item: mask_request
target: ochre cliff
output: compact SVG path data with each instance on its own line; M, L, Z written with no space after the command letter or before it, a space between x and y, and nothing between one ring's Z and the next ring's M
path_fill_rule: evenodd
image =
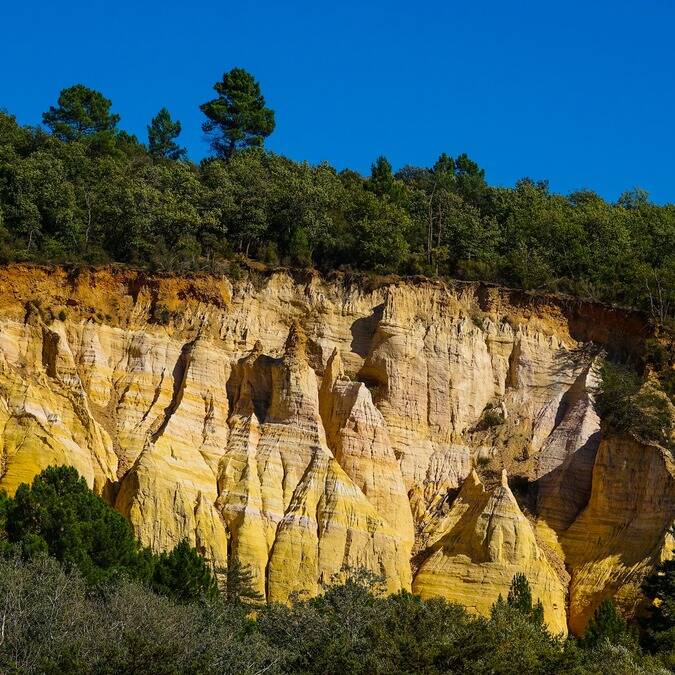
M515 572L525 572L554 632L580 631L603 598L614 597L625 612L636 611L642 576L673 547L667 532L675 517L675 467L668 451L621 436L603 436L593 402L594 364L604 349L639 349L648 332L639 316L591 305L536 296L477 284L448 285L424 280L393 281L368 288L348 278L290 274L250 275L239 281L218 277L166 277L122 269L66 270L15 265L0 270L0 487L10 492L50 464L72 464L101 495L128 517L143 543L162 551L185 537L220 569L234 558L251 566L259 592L282 602L294 593L314 594L331 578L362 566L384 576L389 590L408 589L425 596L440 595L485 614L499 595L505 595Z

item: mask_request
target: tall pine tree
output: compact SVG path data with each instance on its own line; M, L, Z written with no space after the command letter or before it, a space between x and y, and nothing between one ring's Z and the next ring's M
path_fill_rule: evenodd
M208 119L202 126L203 130L210 135L212 148L219 156L229 159L237 149L248 147L262 147L265 138L271 134L275 127L275 118L273 110L267 108L258 83L251 74L240 68L235 68L223 75L222 81L215 83L214 88L218 97L199 106Z
M592 647L604 641L608 641L614 644L618 644L626 636L627 630L627 626L626 622L620 614L616 610L611 600L604 600L595 611L593 616L589 622L584 635L582 642L586 647Z
M513 579L509 591L507 599L507 604L525 615L534 623L539 625L543 624L544 617L543 612L543 606L540 599L534 606L533 603L531 589L528 581L526 577L523 573L517 573Z
M164 106L151 121L147 128L148 134L148 146L150 155L155 159L161 159L182 160L186 158L186 150L178 145L174 140L181 134L181 124L179 120L173 121L169 112Z
M120 119L119 115L110 112L111 102L100 93L81 84L77 84L61 91L58 100L58 107L51 106L49 110L42 115L43 123L51 129L55 136L65 141L73 141L102 134L114 134L116 126Z

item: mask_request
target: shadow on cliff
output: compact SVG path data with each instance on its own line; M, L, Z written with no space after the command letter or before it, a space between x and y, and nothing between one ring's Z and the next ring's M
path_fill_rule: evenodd
M352 337L350 347L351 351L364 358L368 357L372 344L372 340L383 315L385 305L383 303L373 308L370 316L361 318L354 321L350 329Z
M580 448L566 458L563 463L531 484L531 489L534 493L536 515L545 521L559 534L570 526L587 505L591 495L594 464L602 434L598 431L592 434Z

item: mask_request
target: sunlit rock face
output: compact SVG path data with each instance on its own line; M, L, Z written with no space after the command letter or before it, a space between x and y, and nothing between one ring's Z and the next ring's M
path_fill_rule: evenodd
M638 316L475 284L404 281L365 285L350 279L276 273L235 282L223 277L164 277L115 268L79 271L13 266L0 270L0 487L11 492L50 464L73 464L96 491L129 519L141 541L159 552L186 538L220 570L235 558L251 567L257 589L271 600L285 601L293 594L316 594L328 581L362 567L384 577L388 591L411 590L425 597L440 595L485 615L499 594L505 596L514 573L525 573L553 631L581 630L601 600L612 596L627 613L638 607L640 580L672 546L666 535L675 513L672 458L664 449L621 437L603 438L593 400L595 361L606 348L640 349L647 332Z
M499 595L505 598L514 575L521 572L527 576L534 596L542 600L546 623L556 633L566 631L565 587L537 542L533 528L519 507L508 485L505 470L499 486L490 491L485 490L476 472L472 472L465 481L449 513L439 524L438 539L430 545L425 559L416 575L413 587L414 592L424 597L442 596L471 608L482 614L487 614Z

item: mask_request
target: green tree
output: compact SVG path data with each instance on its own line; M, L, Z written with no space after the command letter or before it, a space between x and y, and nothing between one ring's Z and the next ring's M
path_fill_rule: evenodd
M399 270L409 251L409 246L406 238L410 227L410 220L406 211L399 207L386 201L378 200L373 194L366 192L355 195L349 216L353 223L354 245L352 260L357 261L362 269L372 270L379 273L395 272Z
M487 198L488 188L485 178L485 171L474 161L470 159L465 152L455 159L455 171L456 189L466 202L478 207L483 207Z
M393 173L391 164L386 157L380 155L371 166L371 175L367 183L367 187L378 196L386 198L396 203L401 203L404 192L404 187L401 181L396 178Z
M250 73L240 68L234 68L223 75L222 80L213 84L218 97L201 105L200 108L208 119L203 125L203 130L211 136L211 145L217 155L229 159L237 149L245 147L263 147L264 139L272 133L275 127L275 119L274 112L266 106L259 84Z
M540 599L534 606L533 604L531 588L527 579L523 573L517 573L514 577L511 584L507 598L507 605L512 608L518 611L534 623L538 625L543 625L543 606Z
M645 383L631 363L621 363L604 360L597 369L599 380L595 393L597 407L604 425L611 431L631 434L646 442L655 442L667 447L671 445L673 418L666 395L655 388L652 383Z
M605 640L615 644L621 643L627 636L627 625L625 620L616 610L611 600L604 600L595 611L587 626L582 642L587 647L593 647Z
M618 205L626 209L636 209L645 206L649 203L649 193L642 188L636 187L631 190L625 191L621 194L617 202Z
M85 481L73 467L48 467L35 477L31 485L21 484L7 510L7 537L9 542L16 545L27 557L46 552L69 567L76 567L89 583L96 583L127 572L139 578L147 578L150 568L150 555L139 546L128 521L89 489Z
M212 570L201 555L184 539L171 551L161 554L155 563L150 584L153 589L160 594L184 602L188 602L203 597L213 598L217 595L218 589L217 582Z
M249 565L244 565L237 559L232 557L225 572L225 578L222 591L226 601L232 603L260 603L264 601L264 597L254 588L254 577Z
M434 165L432 171L435 176L454 177L456 166L455 160L446 153L441 153Z
M181 131L181 124L179 120L173 121L167 108L162 108L147 127L148 137L148 147L150 155L155 159L160 159L183 160L186 156L186 150L175 142Z
M58 107L50 106L49 110L42 115L43 123L51 129L55 136L64 141L74 141L104 134L109 135L113 134L120 119L119 115L110 112L111 102L100 93L81 84L77 84L61 91L58 100Z

